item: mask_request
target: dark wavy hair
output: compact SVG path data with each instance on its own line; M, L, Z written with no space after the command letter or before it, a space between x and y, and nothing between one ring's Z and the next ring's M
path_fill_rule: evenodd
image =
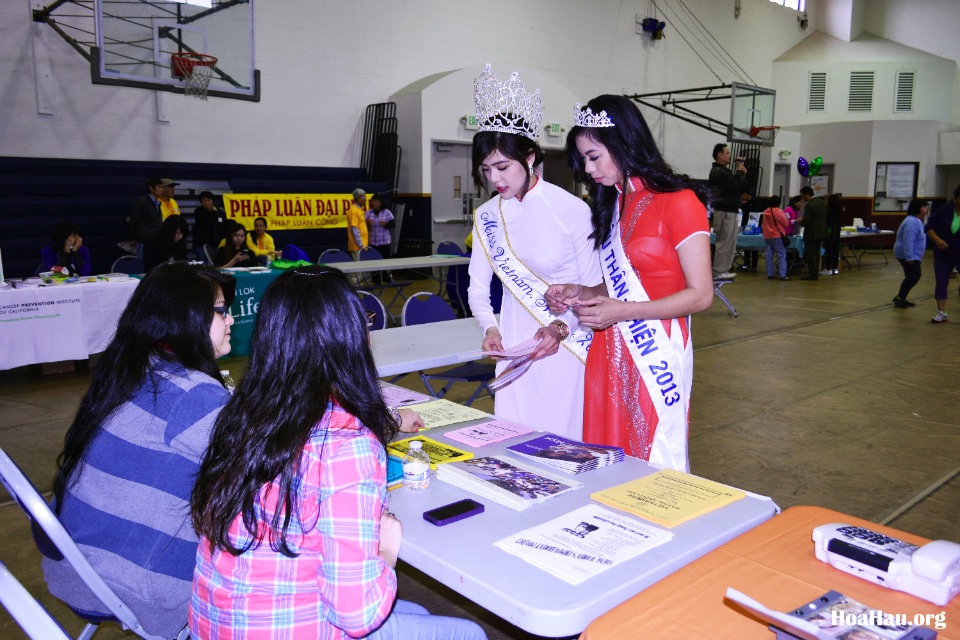
M919 216L923 207L928 205L928 201L924 199L914 198L909 202L907 211L907 215Z
M580 155L576 146L577 139L582 136L605 147L621 173L627 179L634 177L640 178L645 188L654 193L670 193L688 189L692 190L704 204L708 204L711 192L701 183L683 174L677 174L663 158L643 117L635 103L625 96L601 95L588 102L584 108L589 107L595 115L604 110L616 126L591 128L574 126L568 134L566 142L567 158L576 180L586 185L587 190L593 201L592 210L593 233L590 237L594 239L595 245L599 249L607 240L620 192L613 186L607 187L592 180L586 172L584 159Z
M484 131L476 134L473 139L472 148L472 155L473 175L475 182L487 188L489 183L481 170L480 166L490 154L499 151L503 156L516 161L528 168L527 160L530 155L534 155L533 167L542 164L545 155L537 142L519 134L491 131ZM521 198L530 189L530 177L529 174L519 194Z
M104 424L121 405L132 398L137 389L149 379L157 396L159 385L150 362L152 358L178 363L188 369L203 372L223 384L210 335L217 296L222 292L225 299L232 301L236 279L208 267L196 267L180 262L161 265L150 271L138 285L120 317L114 338L101 356L93 372L90 386L64 439L64 448L57 460L58 469L54 481L54 494L58 512L70 487L79 475L86 452Z
M247 373L216 421L211 442L203 460L191 498L191 511L194 527L213 546L237 555L268 540L272 550L288 556L295 556L287 541L288 526L299 510L296 497L300 459L306 443L323 418L332 399L366 426L384 446L398 429L383 400L368 337L365 311L343 273L333 268L314 265L287 271L265 290L256 319ZM280 486L277 508L270 523L258 522L262 488L276 479ZM239 513L252 540L240 548L229 539L229 528Z

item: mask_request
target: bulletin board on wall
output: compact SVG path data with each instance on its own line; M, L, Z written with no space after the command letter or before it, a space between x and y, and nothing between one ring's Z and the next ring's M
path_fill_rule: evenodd
M906 210L910 201L916 197L919 172L919 162L878 162L876 165L874 203L873 209L875 213L902 213Z

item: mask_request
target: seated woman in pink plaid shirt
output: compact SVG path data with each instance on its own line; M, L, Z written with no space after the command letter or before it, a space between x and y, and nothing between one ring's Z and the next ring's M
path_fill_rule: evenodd
M311 266L288 271L268 286L259 308L247 373L218 418L190 500L194 525L200 537L189 618L191 637L205 640L306 638L445 639L484 640L481 627L467 620L434 616L418 605L396 600L397 582L395 567L402 537L402 524L386 510L386 444L400 426L383 401L368 340L365 313L344 274L330 267ZM411 413L400 420L420 419Z

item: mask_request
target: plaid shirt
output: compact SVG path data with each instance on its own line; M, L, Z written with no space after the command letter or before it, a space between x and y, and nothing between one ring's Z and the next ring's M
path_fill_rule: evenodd
M339 406L330 404L321 423L313 430L300 460L301 475L293 483L298 512L290 522L287 540L296 557L288 557L272 550L268 540L236 557L221 549L211 550L208 540L202 539L198 550L189 620L192 636L207 640L329 639L365 636L380 626L390 613L397 592L396 574L379 557L379 521L386 502L384 449L369 430ZM279 484L275 481L261 489L256 512L262 526L271 520L277 506ZM238 514L229 531L234 545L242 546L251 539Z
M391 244L391 237L390 230L380 224L385 221L388 222L394 219L394 215L387 209L381 209L378 213L371 210L366 211L365 218L367 223L370 246L382 246Z

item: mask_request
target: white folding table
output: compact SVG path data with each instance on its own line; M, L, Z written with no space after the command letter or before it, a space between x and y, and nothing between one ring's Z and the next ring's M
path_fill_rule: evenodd
M481 359L480 346L483 339L483 333L474 317L433 323L386 329L371 332L370 337L379 377L387 377L432 368L452 365Z
M670 529L674 539L576 586L571 585L494 546L495 541L588 504L592 492L647 475L657 470L645 462L628 457L625 462L574 476L586 486L522 511L515 511L433 478L428 490L416 494L400 489L390 492L390 509L403 521L404 533L400 559L498 616L528 632L545 637L569 637L581 633L592 620L690 562L774 516L778 509L770 499L752 495ZM485 512L441 528L422 520L423 512L470 496L485 505ZM502 454L506 446L535 436L529 434L474 450L476 456ZM467 423L425 431L423 435L462 448L470 448L444 437L441 433L475 423Z

